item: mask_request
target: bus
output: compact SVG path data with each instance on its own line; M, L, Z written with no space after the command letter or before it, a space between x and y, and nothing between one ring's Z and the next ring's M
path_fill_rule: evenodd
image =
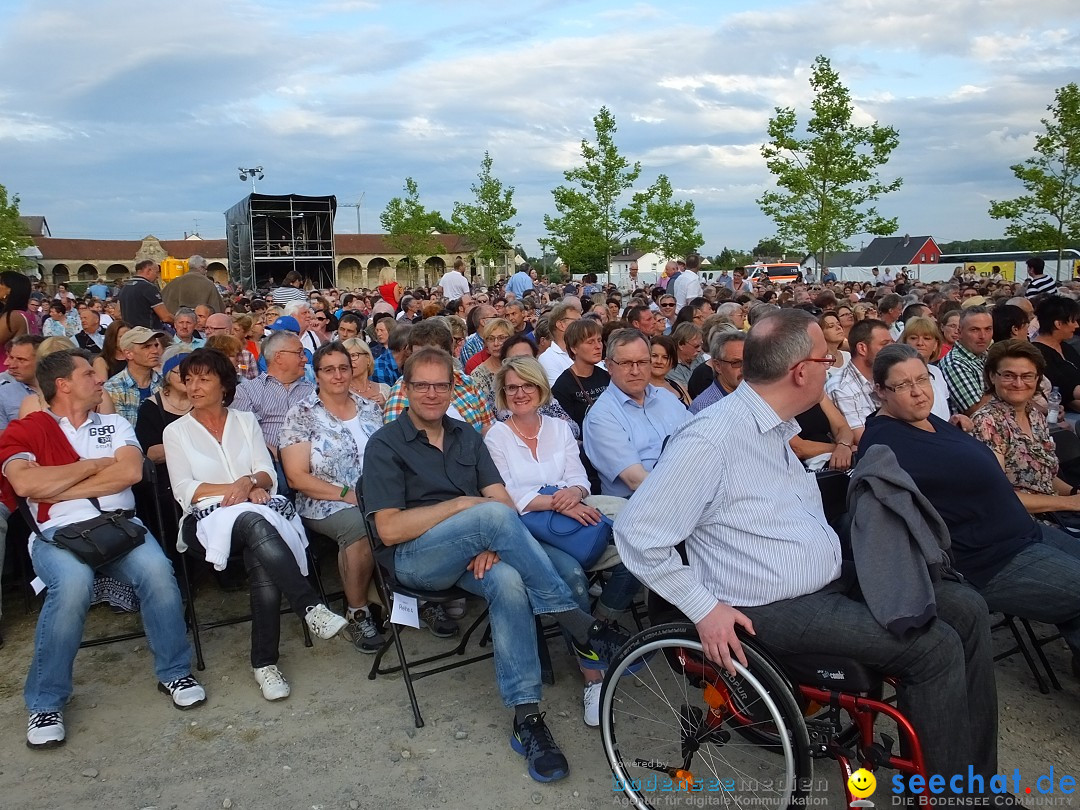
M985 278L992 276L998 267L1005 281L1021 282L1026 279L1026 261L1033 256L1041 257L1045 263L1045 272L1059 281L1066 281L1080 276L1080 251L1073 249L1065 249L1059 264L1057 250L1040 252L1024 251L942 254L936 265L919 265L919 279L925 281L946 281L953 277L956 270L973 272L978 276Z

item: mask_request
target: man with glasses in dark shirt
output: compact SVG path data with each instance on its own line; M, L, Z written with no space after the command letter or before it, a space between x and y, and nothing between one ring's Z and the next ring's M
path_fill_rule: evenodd
M382 543L394 550L395 575L403 584L428 589L445 589L455 585L487 599L494 639L496 677L505 706L515 709L511 747L526 758L530 775L539 782L565 778L570 768L540 714L541 683L534 614L551 617L570 633L580 665L589 669L601 670L629 636L579 610L568 585L560 578L543 549L525 529L480 434L461 421L446 416L453 390L454 366L449 353L432 345L416 350L404 364L403 381L409 392L409 408L370 437L365 452L364 470L378 472L362 476L364 507L372 517Z

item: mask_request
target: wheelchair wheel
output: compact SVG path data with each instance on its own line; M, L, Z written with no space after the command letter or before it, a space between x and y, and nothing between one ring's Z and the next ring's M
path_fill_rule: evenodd
M751 646L743 642L749 666L737 664L735 677L705 659L693 624L681 623L655 626L632 637L609 667L601 692L601 735L613 778L613 791L625 793L634 808L700 807L703 803L740 807L785 808L800 804L813 778L808 736L802 713L784 678Z

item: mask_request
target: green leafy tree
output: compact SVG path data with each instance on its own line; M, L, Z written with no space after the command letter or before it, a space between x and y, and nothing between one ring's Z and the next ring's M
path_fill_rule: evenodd
M19 218L19 195L9 196L5 187L0 183L0 269L21 269L29 263L22 252L34 243Z
M635 194L631 205L626 212L629 227L640 235L632 241L639 250L656 252L664 258L684 256L702 246L703 240L693 201L679 201L673 199L673 191L669 178L661 173L656 182L645 191Z
M805 137L797 137L798 120L793 108L777 108L767 127L770 140L760 148L767 166L776 179L776 189L768 191L757 200L762 211L777 223L777 239L787 246L802 247L817 255L823 265L825 252L847 249L846 240L858 232L882 236L896 232L898 220L881 217L873 204L882 195L900 188L901 177L885 183L878 174L900 142L896 129L882 125L857 126L852 123L853 104L849 93L825 56L816 57L809 83L815 93Z
M787 253L787 248L781 241L775 238L762 238L751 252L754 257L769 258L779 258L783 256Z
M595 143L583 138L581 142L582 165L563 173L568 185L561 185L552 191L558 216L545 215L544 220L552 247L574 272L610 273L610 258L633 228L632 221L636 215L632 207L623 205L622 198L634 185L641 173L640 162L631 163L619 151L614 140L616 125L614 117L606 106L594 117ZM635 198L632 205L640 205L640 199Z
M1080 240L1080 87L1074 82L1056 90L1054 103L1046 107L1052 116L1040 120L1045 130L1035 138L1034 156L1009 168L1028 193L1012 200L991 202L989 212L992 218L1009 220L1005 235L1016 238L1024 248L1035 251L1054 250L1058 251L1059 271L1063 251L1069 244Z
M493 265L497 268L503 266L509 249L514 240L517 224L511 222L517 215L517 210L513 203L514 186L506 186L492 174L493 161L489 153L485 152L477 182L470 186L475 199L473 204L455 203L451 220L454 231L465 237L474 248L477 258L486 270Z
M418 270L428 256L442 252L442 245L432 234L432 229L439 230L433 224L433 216L438 217L437 212L431 212L424 208L419 197L418 185L412 177L407 177L403 188L405 196L392 198L380 216L380 223L388 235L387 242L393 250L405 255L412 269ZM447 228L445 232L450 232L451 228Z

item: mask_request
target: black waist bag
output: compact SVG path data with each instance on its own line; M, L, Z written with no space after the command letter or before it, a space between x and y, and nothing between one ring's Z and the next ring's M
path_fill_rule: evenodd
M68 550L95 571L127 554L145 542L146 528L130 519L129 513L122 511L103 512L96 517L57 528L52 538L53 543ZM20 503L30 524L38 529L24 501ZM101 511L97 498L90 498L91 503Z

